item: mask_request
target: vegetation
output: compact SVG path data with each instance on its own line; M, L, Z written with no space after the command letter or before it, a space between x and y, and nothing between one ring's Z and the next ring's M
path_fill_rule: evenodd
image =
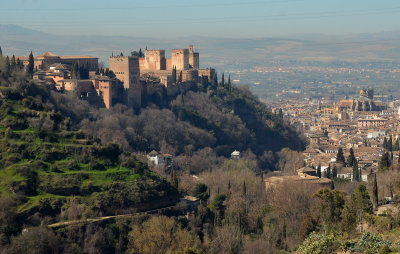
M400 177L396 171L382 170L376 174L375 184L366 186L358 182L338 181L336 167L329 167L329 177L336 181L333 189L321 189L302 183L283 183L265 190L264 174L278 167L284 174L292 174L303 165L303 158L299 152L304 147L304 140L285 122L284 117L273 114L244 87L236 87L223 79L219 84L216 77L210 82L205 80L175 97L148 98L147 106L138 112L119 104L110 110L98 109L70 94L59 94L46 87L34 85L26 71L11 59L1 58L0 69L0 253L263 253L267 250L272 253L329 253L343 251L370 253L398 252L400 217L399 210L394 209L376 217L373 208L389 194L393 198L398 192ZM164 167L147 167L144 155L153 149L174 156ZM184 195L196 196L200 201L183 217L182 211L168 210ZM230 159L232 150L241 150L240 158ZM338 161L346 163L342 151ZM165 207L169 209L150 211L156 207ZM358 166L354 176L359 179Z

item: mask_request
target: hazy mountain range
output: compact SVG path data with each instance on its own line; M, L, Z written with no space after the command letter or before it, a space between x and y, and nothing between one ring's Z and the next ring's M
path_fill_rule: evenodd
M64 36L41 32L15 25L0 25L0 44L4 54L27 55L32 50L35 55L48 51L61 55L89 55L98 56L107 66L108 56L122 52L126 55L132 51L147 48L156 49L160 48L165 49L168 57L171 48L177 48L186 47L190 44L194 44L200 53L202 67L214 66L219 70L247 68L254 66L270 65L279 62L292 60L303 61L396 61L400 60L400 30L386 32L366 34L357 34L342 36L333 36L318 34L296 34L286 38L268 38L246 39L207 37L201 37L197 36L171 39L149 38L125 36L100 36L72 35Z

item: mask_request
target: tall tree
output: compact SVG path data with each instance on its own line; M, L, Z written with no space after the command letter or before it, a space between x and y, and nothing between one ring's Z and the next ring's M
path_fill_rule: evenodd
M17 65L15 55L13 55L11 59L10 69L13 71L15 71L17 67Z
M224 73L222 73L221 82L221 86L224 87L225 85Z
M337 156L336 157L336 161L341 163L345 165L346 164L345 159L343 152L343 148L342 150L341 146L338 150Z
M317 175L320 179L322 175L321 174L321 164L319 164L317 168Z
M6 74L9 75L11 70L10 60L8 56L7 55L5 60L6 70Z
M337 177L337 168L335 164L332 170L332 179L338 178Z
M348 167L352 167L356 159L355 158L353 148L350 148L350 152L349 156L347 160L347 163Z
M330 163L328 166L326 175L328 179L331 179L331 168Z
M392 135L390 135L390 137L388 141L387 142L387 150L389 151L393 151L393 142Z
M180 71L178 79L178 82L181 83L182 81L182 71Z
M357 160L356 160L353 165L353 181L359 181L359 173L358 164Z
M225 208L224 201L226 200L226 196L222 194L217 194L214 198L213 202L212 202L210 207L214 214L214 225L219 226L222 224L222 220L224 219L224 215L226 207Z
M387 169L391 166L391 162L390 157L388 152L385 152L381 157L381 159L379 165L380 169Z
M377 210L378 206L378 189L377 182L376 173L374 174L373 191L373 201L374 209Z
M382 145L384 149L387 149L388 147L388 143L386 137L384 137L383 141L383 145Z
M28 65L27 66L27 70L28 74L32 75L34 71L34 59L32 51L31 51L29 55Z
M175 84L176 84L177 80L176 72L176 68L177 67L173 66L172 75L172 83Z
M246 196L247 190L245 181L243 181L242 190L242 195L245 196Z
M0 45L0 57L2 57L2 50Z
M342 223L344 231L354 231L358 223L364 218L366 214L373 214L373 206L370 200L370 197L367 190L365 185L359 184L349 200L345 204L343 211L342 217L343 217Z
M141 47L139 50L138 56L139 54L139 57L143 57L143 53Z
M327 233L336 227L337 227L337 223L340 219L343 208L345 204L345 193L341 191L334 190L330 190L326 188L322 188L312 195L317 198L321 201L319 205L319 210L324 228Z
M395 151L399 151L400 149L399 140L397 137L396 140L394 144L393 149Z

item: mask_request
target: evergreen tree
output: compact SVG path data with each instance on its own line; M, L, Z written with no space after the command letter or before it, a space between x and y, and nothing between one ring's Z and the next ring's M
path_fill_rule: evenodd
M179 182L176 172L176 170L175 169L171 169L171 174L170 172L171 178L171 185L176 188L178 188Z
M376 172L374 175L373 190L373 203L375 210L377 210L378 204L378 188L377 183Z
M357 160L356 160L353 165L353 181L359 181L359 173L358 164Z
M354 192L346 203L342 215L343 219L342 221L343 229L348 232L353 231L358 223L359 219L363 219L366 214L373 214L373 206L370 200L370 197L367 190L365 185L359 184Z
M380 169L386 169L390 167L391 165L391 161L389 155L389 153L385 152L381 157L381 159L379 165Z
M400 150L399 139L397 138L393 147L394 152L395 151L399 151Z
M122 51L120 54L121 58L123 55Z
M218 84L218 78L217 73L215 73L213 79L212 85L214 89L217 88Z
M8 56L7 55L5 60L6 70L6 74L9 75L11 70L10 60Z
M141 47L139 50L139 57L143 58L141 57L143 57L143 53Z
M181 83L182 81L182 71L180 71L178 79L178 82Z
M320 179L322 175L321 174L321 164L319 164L317 168L317 175Z
M225 86L224 73L222 73L221 82L221 86L224 87Z
M387 149L388 147L388 143L386 137L384 137L383 141L383 145L382 145L384 149Z
M393 142L391 134L390 137L388 141L387 142L387 150L389 151L393 151Z
M279 118L283 119L283 112L281 108L279 108L278 114Z
M346 164L345 159L343 152L343 148L342 150L341 146L338 150L337 156L336 157L336 161L341 163L345 165Z
M226 199L226 196L222 194L217 194L214 198L213 202L211 204L211 210L213 211L214 215L214 225L219 226L222 224L222 221L224 217L224 213L226 208L224 204L223 204Z
M330 189L333 190L335 189L334 181L332 179Z
M0 57L2 57L2 50L0 45Z
M326 172L327 172L326 175L327 178L330 179L331 179L331 170L330 163L329 165Z
M32 75L34 71L34 59L32 51L31 51L29 55L28 65L27 66L27 70L28 74Z
M229 74L228 79L228 89L231 90L231 79Z
M247 192L246 184L244 180L242 187L242 195L245 196L246 196Z
M172 72L172 83L175 84L176 84L177 80L176 72L176 68L174 65Z
M13 55L11 59L10 69L11 71L15 71L17 67L17 65L15 55Z
M207 201L208 197L209 199L208 187L203 183L201 183L197 185L194 192L194 196L198 198L202 201Z
M337 178L337 168L335 164L332 170L332 177L333 179Z
M348 167L352 167L356 159L355 158L353 148L350 148L350 154L347 160L347 165Z
M19 70L22 70L23 68L23 62L21 61L20 60L18 56L17 61L17 65Z

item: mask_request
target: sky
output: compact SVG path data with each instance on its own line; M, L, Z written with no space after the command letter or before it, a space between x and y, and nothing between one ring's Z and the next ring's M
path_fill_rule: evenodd
M198 36L236 38L257 38L287 36L292 36L298 34L324 34L335 35L382 32L400 29L400 1L396 0L249 0L200 0L196 1L182 0L138 0L2 0L0 6L0 24L15 24L28 28L60 35L113 35L162 38Z

